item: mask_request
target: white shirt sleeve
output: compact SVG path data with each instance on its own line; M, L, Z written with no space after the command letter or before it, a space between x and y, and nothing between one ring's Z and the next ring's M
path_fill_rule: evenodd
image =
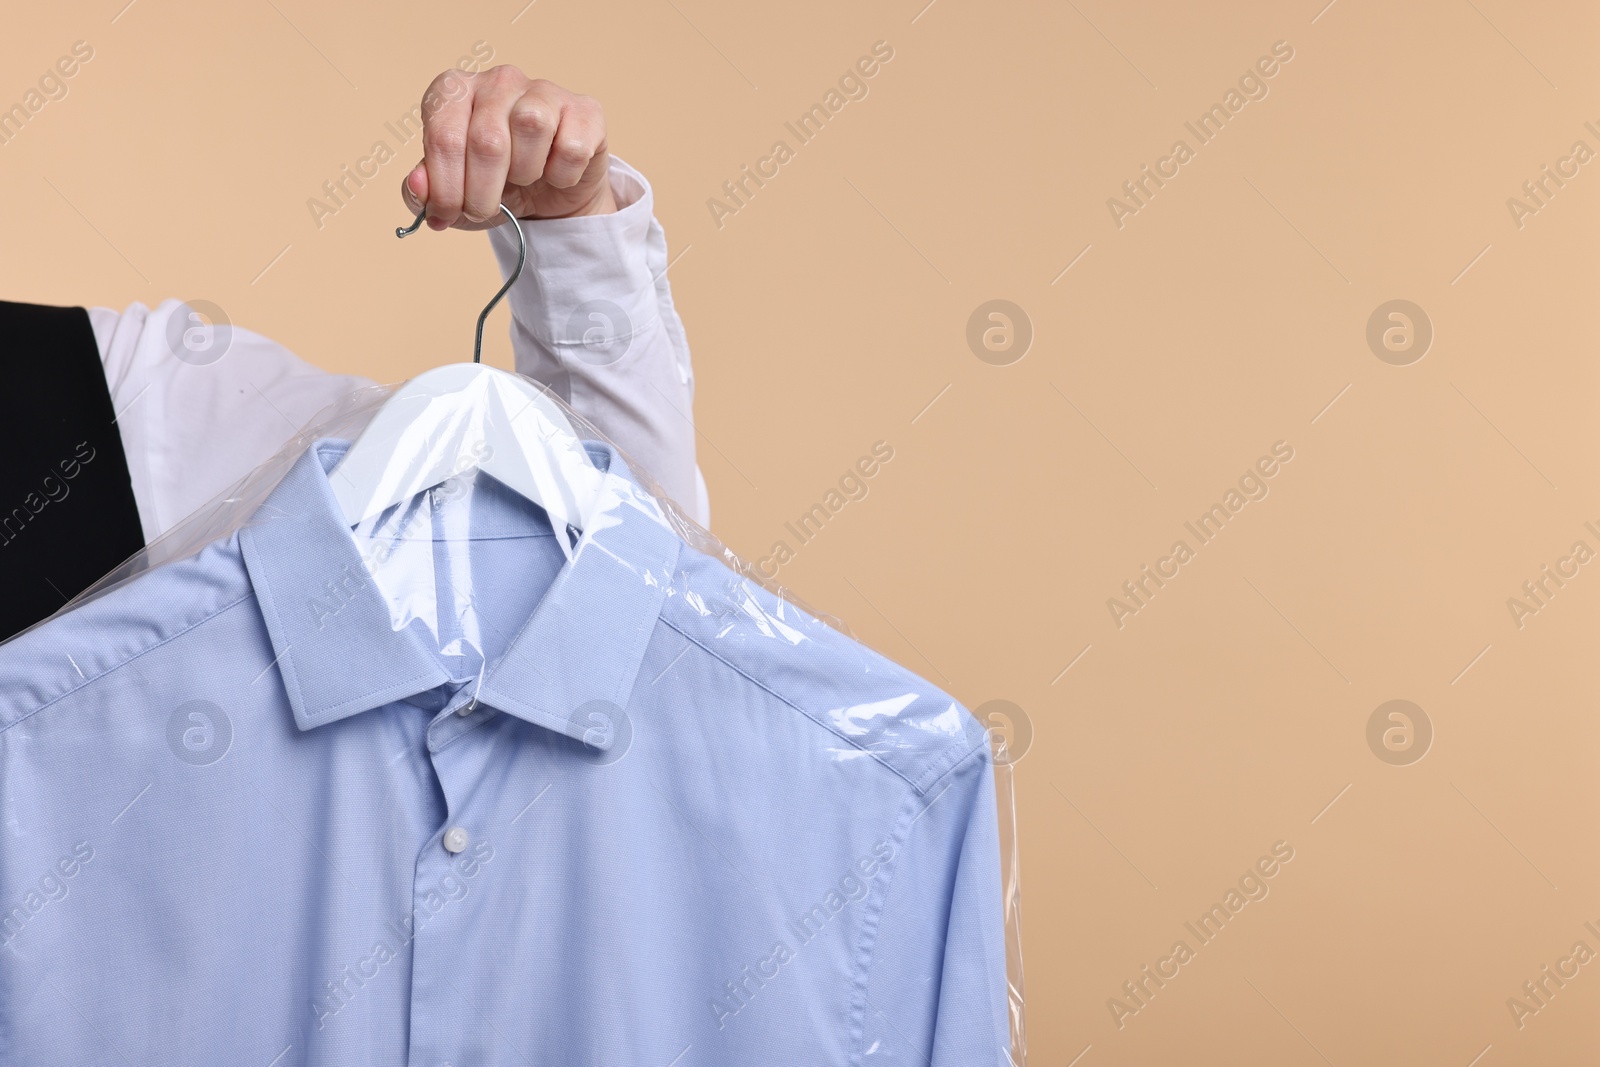
M603 215L522 221L529 256L519 281L509 295L516 370L546 385L617 444L635 468L650 474L664 491L703 526L709 525L709 502L696 459L692 407L694 380L684 328L673 304L667 275L668 251L663 228L653 215L653 193L643 174L612 155L609 174L619 211ZM516 269L517 241L507 226L487 230L505 279Z
M88 308L128 463L130 480L147 544L270 458L325 407L356 388L374 384L360 377L329 374L308 364L277 343L248 330L232 325L225 345L214 340L216 353L185 348L186 333L201 328L183 302L168 298L152 309L136 301L121 312L102 307Z
M518 371L547 384L612 440L703 526L710 520L704 484L695 462L688 348L665 280L665 237L651 213L650 189L640 174L613 158L612 182L620 210L613 215L563 220L523 221L529 245L528 265L507 298L511 308L513 353ZM361 377L329 374L301 360L280 343L233 325L226 346L214 359L183 302L169 298L152 310L137 301L121 312L105 307L88 308L128 461L130 478L147 544L265 462L329 406L353 390L375 384ZM491 240L508 278L517 258L514 236L491 229Z

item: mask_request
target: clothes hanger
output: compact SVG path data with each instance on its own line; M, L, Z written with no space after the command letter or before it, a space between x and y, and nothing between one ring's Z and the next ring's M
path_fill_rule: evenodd
M528 379L481 364L482 338L486 317L519 278L526 260L526 238L512 211L499 206L517 233L519 252L516 270L478 315L472 363L449 364L431 369L406 382L381 406L329 476L331 488L346 520L353 526L475 467L546 510L565 556L573 557L567 526L583 530L599 499L607 475L597 468L565 413L554 400ZM417 231L426 215L425 204L410 226L395 229L400 239Z

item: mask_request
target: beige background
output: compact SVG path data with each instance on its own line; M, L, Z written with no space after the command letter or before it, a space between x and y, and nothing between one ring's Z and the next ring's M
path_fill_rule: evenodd
M780 573L785 584L974 707L999 698L1023 708L1034 739L1017 767L1031 1060L1036 1064L1572 1064L1600 1062L1600 962L1590 962L1519 1029L1506 1001L1600 926L1593 648L1600 612L1600 565L1587 565L1519 628L1506 602L1580 540L1600 551L1594 314L1600 163L1588 163L1519 228L1506 201L1583 141L1600 151L1595 6L1479 0L1265 4L891 2L758 5L706 0L429 4L102 2L8 8L0 41L0 104L10 106L80 39L94 56L0 153L0 193L7 205L0 296L56 304L205 299L323 367L395 380L467 355L473 317L498 277L482 236L429 234L397 247L398 181L421 152L414 142L319 230L306 203L411 108L430 77L487 43L494 57L602 99L616 151L652 178L699 377L697 416L718 535L755 560L877 440L895 458ZM743 208L717 225L706 202L770 145L880 39L895 58ZM1295 859L1120 1030L1106 1002L1172 945L1276 841ZM1121 629L1105 603L1176 540L1279 440L1295 457ZM1393 298L1420 304L1436 333L1426 357L1403 367L1380 361L1364 339L1369 315ZM990 298L1014 301L1032 322L1032 348L1009 366L980 362L965 340L969 315ZM1367 747L1367 718L1391 698L1420 705L1435 731L1425 759L1395 767ZM1184 130L1280 40L1294 55L1209 145ZM1106 202L1181 137L1196 156L1119 229ZM490 361L509 362L501 311Z

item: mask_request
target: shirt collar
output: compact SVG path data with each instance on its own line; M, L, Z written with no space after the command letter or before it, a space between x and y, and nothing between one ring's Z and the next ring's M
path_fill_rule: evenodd
M242 551L296 724L305 731L430 689L450 681L447 672L413 628L392 629L389 608L340 512L327 478L349 443L318 440L298 460L240 532ZM500 658L488 666L476 695L479 702L603 749L610 745L611 733L593 730L586 707L598 700L625 707L676 564L680 543L654 497L640 486L614 449L591 441L585 445L606 476L603 497L572 555Z

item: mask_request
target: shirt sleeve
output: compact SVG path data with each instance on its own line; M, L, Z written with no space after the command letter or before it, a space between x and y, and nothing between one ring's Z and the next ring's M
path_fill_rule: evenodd
M696 460L692 406L694 382L685 332L671 298L665 231L653 215L653 193L643 175L613 155L609 174L619 211L604 215L521 221L527 245L527 264L509 295L516 370L546 385L617 444L635 469L644 471L701 526L709 523L708 501ZM516 269L517 237L503 226L487 230L505 279Z
M184 302L168 298L152 309L137 301L120 312L103 306L88 309L128 463L130 480L147 542L151 542L269 459L326 408L356 389L374 384L360 377L330 374L303 361L278 343L244 328L203 323Z
M875 1048L885 1064L924 1063L932 1067L1006 1067L1011 1064L1006 949L996 793L991 757L986 747L980 748L917 799L902 846L896 858L868 968L863 1029L864 1064L871 1067Z
M623 449L634 469L645 471L702 526L710 522L704 480L696 466L692 407L693 381L686 338L669 290L664 230L652 215L652 192L641 174L613 156L610 175L620 211L610 215L558 220L524 220L529 263L509 296L516 367L520 372L546 384ZM185 314L183 302L168 298L152 309L137 301L124 309L88 308L125 449L140 519L148 541L159 536L267 460L330 405L371 380L328 373L307 363L273 340L234 325L218 338ZM515 269L517 241L501 227L488 231L505 278Z

